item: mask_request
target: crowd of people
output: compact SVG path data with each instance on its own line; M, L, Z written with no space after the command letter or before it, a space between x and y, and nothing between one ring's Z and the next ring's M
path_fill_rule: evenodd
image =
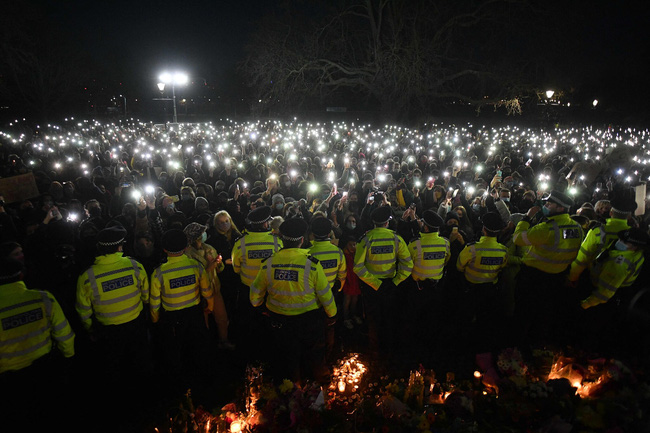
M650 175L647 131L618 128L557 128L550 130L429 124L416 129L335 123L315 124L267 122L161 125L132 121L114 124L68 119L61 125L31 125L19 120L0 133L1 179L31 173L38 193L27 198L0 189L0 319L0 380L25 400L46 389L54 367L93 375L85 385L140 396L142 388L156 382L175 393L223 379L212 365L215 358L269 362L278 379L327 381L329 364L344 351L356 351L386 369L438 362L447 352L470 356L502 347L583 343L598 351L625 340L622 313L639 306L649 278L642 268L649 243L650 202L641 188ZM106 405L115 404L113 394L100 392ZM60 367L80 357L84 366Z

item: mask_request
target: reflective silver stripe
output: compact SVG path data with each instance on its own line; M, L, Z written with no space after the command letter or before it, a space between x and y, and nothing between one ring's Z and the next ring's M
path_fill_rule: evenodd
M436 274L424 273L419 272L416 270L415 269L412 273L413 276L416 276L427 279L436 279L432 277L438 277L442 274L440 273Z
M528 238L527 233L526 231L517 234L517 236L520 236L525 245L532 245L532 244Z
M198 297L194 298L184 302L178 303L163 302L163 307L169 307L164 309L180 309L180 307L182 307L198 302Z
M438 265L425 266L418 264L417 268L420 270L435 270L442 269L444 268L444 264Z
M195 297L198 298L198 294L196 294L196 290L195 287L193 287L188 289L183 291L184 292L165 293L164 297L167 298L177 298L186 296L193 293L197 296Z
M375 265L391 264L396 262L395 258L391 259L383 260L369 260L371 259L366 260L366 264Z
M69 339L74 337L75 335L75 333L71 330L69 333L64 336L54 338L59 342L63 342L68 340Z
M473 270L473 271L485 274L498 274L498 271L494 269L485 269L477 268L471 261L467 266L468 268Z
M93 268L92 267L87 270L88 278L87 282L88 281L92 290L94 300L98 300L99 298L99 290L98 288L96 279Z
M375 238L367 240L369 243L380 242L392 242L396 239L392 238Z
M132 268L123 268L116 270L108 271L100 274L94 275L94 278L97 279L116 274L126 272L132 270Z
M308 259L307 258L303 271L303 287L305 291L310 290L310 294L314 292L315 288L310 286L309 281L310 273L312 269L312 262Z
M150 298L150 301L158 301L160 300L160 296L153 296L153 294Z
M121 302L128 299L136 297L139 297L140 295L139 291L137 289L118 297L112 299L102 300L97 300L94 305L109 305Z
M52 325L53 309L52 302L46 292L40 292L45 309L46 316L47 322L48 322L51 327Z
M51 344L51 339L48 334L45 340L35 345L20 351L13 352L9 353L0 353L0 359L8 359L23 356L36 351Z
M480 283L494 282L496 278L484 278L479 276L471 275L466 273L465 276L468 281L473 282L482 282Z
M313 256L327 254L333 253L335 251L327 251L311 252L310 250L310 254Z
M56 332L61 330L65 328L68 324L67 319L64 319L62 322L55 326L54 326L53 330Z
M385 271L381 271L369 272L373 275L389 275L394 273L395 272L395 268L392 268L392 269Z
M96 312L94 313L98 316L109 318L110 317L117 317L123 315L132 311L136 309L141 306L140 302L138 302L133 305L120 311L113 312L107 313L100 312Z
M317 304L317 299L315 298L310 301L302 303L296 303L288 304L280 302L275 298L269 298L268 301L269 304L289 310L303 309Z
M607 302L611 297L606 296L606 295L601 293L598 291L594 291L592 294L592 296L604 301Z
M270 293L274 295L292 297L298 297L308 295L313 293L313 290L294 291L288 290L279 290L272 287L269 290Z
M0 342L0 346L10 345L24 341L43 334L47 333L49 326L45 324L44 326L27 334L22 335Z
M76 308L84 310L88 310L88 311L92 310L92 307L80 304L76 304Z
M133 269L135 273L136 280L138 281L137 285L139 286L140 284L139 279L140 273L140 269L137 263L134 259L130 258L129 259L133 267Z
M254 266L243 264L242 264L241 268L249 270L254 270L252 271L259 270L259 266Z
M36 303L40 303L42 301L39 299L35 299L33 300L27 301L20 303L11 305L0 309L0 313L3 313L7 311Z
M476 251L482 251L499 252L504 252L507 250L504 248L475 248Z
M247 246L251 246L268 245L275 245L278 243L276 242L251 242L246 244Z
M272 263L272 261L273 257L271 256L266 260L267 272L267 288L272 287L273 283Z
M333 301L334 303L334 296L332 295L326 302L322 304L324 308L332 304ZM330 287L329 283L326 289L327 290L331 290Z
M446 244L425 244L427 245L422 245L422 248L433 248L442 249L446 249Z
M575 263L578 265L582 266L586 266L586 263L583 262L577 259L575 259Z
M558 264L569 264L574 260L572 259L558 260L550 259L540 256L532 251L529 251L529 256L530 256L540 261L549 263Z
M422 245L420 239L417 239L415 244L417 252L417 256L420 261L424 259L422 259L423 255L422 250Z
M583 254L590 257L591 256L595 255L595 252L591 252L587 250L581 245L580 249L579 251Z
M156 276L159 282L160 282L161 287L161 289L163 285L164 287L164 279L162 275L161 269L159 268L157 269L156 270Z
M161 271L163 275L164 274L165 274L173 272L197 268L197 266L195 265L188 265L186 266L179 267L177 268L167 269L163 271Z
M574 253L576 252L576 248L559 248L554 246L542 245L538 245L538 247L545 250L550 252L565 253Z
M600 278L598 278L597 283L598 286L610 291L615 292L617 289L617 287L615 287Z

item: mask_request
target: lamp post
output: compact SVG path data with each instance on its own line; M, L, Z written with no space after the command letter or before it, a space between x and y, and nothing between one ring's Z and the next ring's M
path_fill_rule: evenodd
M183 85L187 84L188 80L188 76L183 73L177 72L173 74L167 72L160 74L160 83L158 83L158 86L161 91L163 91L166 84L171 84L172 86L173 115L173 122L178 124L177 115L175 89L175 85Z

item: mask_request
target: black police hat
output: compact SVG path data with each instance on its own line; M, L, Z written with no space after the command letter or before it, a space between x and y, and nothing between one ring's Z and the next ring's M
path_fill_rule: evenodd
M392 212L390 206L381 206L371 211L371 217L372 221L376 224L384 224L392 218Z
M270 206L261 206L263 207L258 207L251 211L249 213L247 217L251 224L261 224L271 219L272 210Z
M304 219L300 218L289 218L282 223L279 228L280 233L283 239L290 241L296 241L303 237L308 229L308 224Z
M637 204L634 195L634 190L630 188L625 190L615 192L614 197L610 201L613 210L622 213L629 213L634 212L637 208Z
M426 225L434 228L438 228L444 225L444 221L441 216L434 211L429 209L424 211L422 220Z
M647 247L650 242L650 236L643 230L639 228L629 228L631 229L624 230L618 233L619 238L624 242L629 243L641 247Z
M561 192L556 190L552 190L549 195L549 196L544 199L544 201L549 201L557 204L563 207L567 210L571 208L574 204L573 200L565 194Z
M6 280L14 280L19 277L24 268L23 263L15 259L7 257L0 259L0 284L7 284L10 282Z
M311 230L313 234L317 237L328 237L332 229L332 222L328 218L322 217L317 217L311 220Z
M163 234L162 241L162 246L165 251L172 254L177 254L183 252L188 245L187 237L183 231L179 229L170 229Z
M501 230L505 225L499 213L493 212L488 212L481 217L481 221L486 230L493 232L497 232Z
M107 227L100 231L97 235L97 244L100 246L116 246L122 244L128 232L120 225L112 225L114 226Z

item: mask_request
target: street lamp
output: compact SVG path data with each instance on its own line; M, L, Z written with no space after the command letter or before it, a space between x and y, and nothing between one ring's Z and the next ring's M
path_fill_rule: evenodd
M175 85L186 85L189 79L187 75L181 72L177 72L173 74L165 72L159 76L160 82L158 86L161 91L164 90L164 86L167 84L172 84L173 115L173 122L178 124L177 117L176 101L175 90Z

